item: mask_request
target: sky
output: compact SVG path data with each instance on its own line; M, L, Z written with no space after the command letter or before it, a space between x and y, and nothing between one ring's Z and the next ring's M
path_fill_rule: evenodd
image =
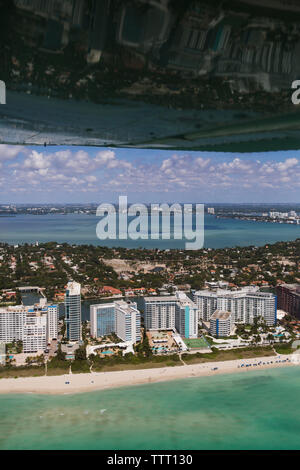
M281 203L300 202L300 151L287 151L252 153L229 153L126 149L63 146L59 147L15 146L0 144L0 204L17 203L90 203L117 202L119 197L126 195L129 202L226 203Z

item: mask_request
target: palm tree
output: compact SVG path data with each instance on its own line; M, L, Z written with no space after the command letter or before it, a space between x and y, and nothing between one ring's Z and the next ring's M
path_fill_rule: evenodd
M270 333L268 334L266 339L271 343L272 341L272 344L274 340L274 336Z

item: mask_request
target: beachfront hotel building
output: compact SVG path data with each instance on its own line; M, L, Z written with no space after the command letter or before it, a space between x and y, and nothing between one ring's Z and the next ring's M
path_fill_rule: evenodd
M96 338L102 337L110 334L115 331L115 303L109 303L105 304L90 305L90 331L91 337Z
M41 309L29 308L25 320L23 338L23 353L35 353L39 351L44 351L47 346L47 309Z
M179 334L187 338L195 338L198 334L198 307L184 292L175 292L177 293L173 296L144 297L145 327L149 330L155 330L176 329Z
M283 284L276 287L276 291L278 298L278 308L295 317L300 320L300 284Z
M205 290L194 292L193 299L197 306L198 307L199 319L206 321L210 321L210 318L212 315L217 309L217 297L218 299L216 292Z
M6 343L10 343L14 341L23 340L25 322L28 309L23 306L16 306L14 307L8 307L0 308L0 341Z
M53 339L51 336L55 338L57 337L58 322L53 319L55 311L57 317L58 307L54 305L48 306L46 303L46 299L42 299L41 303L30 307L24 306L19 306L0 308L0 341L6 344L22 340L24 353L33 353L42 352L47 348L47 343ZM49 332L52 332L50 337Z
M177 297L177 301L175 305L175 327L178 333L182 336L186 338L198 338L198 310L197 306L186 294L182 292L178 292L176 296Z
M158 330L173 329L175 326L175 309L177 300L176 296L158 296L156 297L144 297L144 316L145 326L147 330Z
M66 330L67 338L72 342L79 342L81 339L81 285L76 282L72 281L67 284L64 303L65 303L65 314Z
M131 341L135 344L141 340L141 334L140 330L141 322L141 316L139 311L136 307L136 303L128 303L124 301L119 301L115 303L115 317L116 333L118 337L124 341Z
M112 303L93 305L90 306L90 329L92 337L96 338L108 335L114 333L121 339L124 341L131 341L134 343L141 341L141 316L139 311L135 302L116 301Z
M210 330L209 330L211 335L217 337L227 337L231 335L234 326L233 317L232 313L224 311L216 310L212 315L210 319Z
M195 292L193 298L198 308L199 314L199 319L205 321L210 321L211 317L216 310L223 311L227 311L232 313L234 323L253 324L255 318L263 319L268 326L273 326L277 320L277 298L273 293L260 292L257 287L250 286L234 291L222 289L218 289L214 291L203 290Z
M57 339L58 333L58 323L59 313L58 306L56 305L48 305L47 308L47 338L49 343L52 339Z

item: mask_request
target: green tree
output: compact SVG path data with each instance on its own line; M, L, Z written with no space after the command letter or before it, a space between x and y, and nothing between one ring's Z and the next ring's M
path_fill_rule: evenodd
M75 352L75 360L85 361L87 358L86 351L86 347L84 346L80 346Z
M23 342L20 340L18 340L16 344L16 348L17 354L18 354L22 353L23 349Z
M61 343L60 345L59 343L56 356L57 360L62 361L64 361L66 357L66 353L63 352L61 347Z

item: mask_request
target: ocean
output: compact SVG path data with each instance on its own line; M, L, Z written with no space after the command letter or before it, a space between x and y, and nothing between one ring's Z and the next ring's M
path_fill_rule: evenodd
M117 450L140 450L145 449L170 450L243 450L250 449L275 450L300 449L300 412L297 407L300 384L300 367L283 368L198 378L191 378L169 383L152 384L74 395L46 396L29 394L25 395L0 395L0 449L31 449L92 450L96 449Z
M183 249L185 245L185 240L150 240L99 240L96 235L96 228L100 218L93 215L80 214L58 215L50 214L48 215L18 215L14 217L0 217L0 241L12 244L33 243L37 241L41 243L55 241L60 243L100 245L110 247L119 246L127 248L134 248ZM300 237L300 225L280 224L249 221L232 219L219 219L211 215L205 214L204 248L218 248L253 245L258 246L279 241L289 241Z

